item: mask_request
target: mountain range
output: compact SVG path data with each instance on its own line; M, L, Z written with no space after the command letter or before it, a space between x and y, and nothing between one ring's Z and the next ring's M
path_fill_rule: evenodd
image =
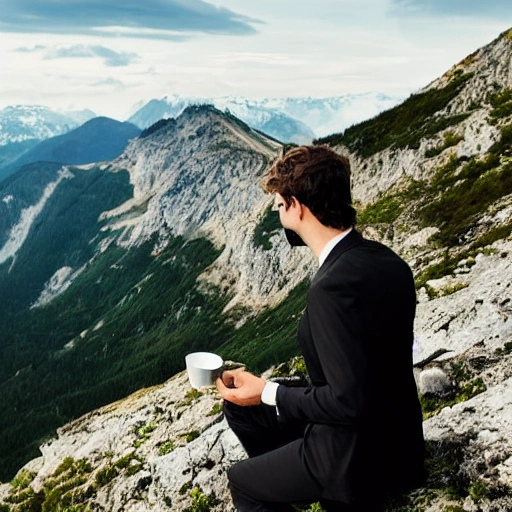
M221 110L230 112L253 128L261 131L283 142L309 143L315 138L340 131L353 124L370 118L400 102L401 98L394 98L378 93L365 93L326 98L271 98L260 100L254 100L238 97L199 98L170 95L158 100L154 99L139 107L127 120L143 129L163 118L177 117L187 106L210 104Z
M57 162L61 164L83 164L113 159L122 153L130 139L137 137L142 131L135 126L127 122L122 123L105 117L96 117L63 134L52 137L35 144L0 166L0 180L25 165L35 162Z
M226 488L226 468L245 455L224 422L215 390L191 391L183 374L185 353L200 350L214 351L270 378L303 371L294 334L317 263L307 249L288 247L270 198L261 191L260 178L284 145L239 119L231 109L200 104L144 129L112 160L84 165L32 162L0 182L0 476L0 510L7 512L65 510L143 511L147 510L232 511ZM366 237L385 242L406 259L414 272L418 297L414 361L424 420L429 476L425 486L388 507L388 512L512 510L512 309L512 160L512 29L452 67L438 79L403 102L373 118L316 140L350 157L358 226Z
M220 110L230 112L253 128L261 131L283 142L308 143L317 137L337 132L352 124L372 117L380 112L397 104L401 100L377 93L366 93L327 98L288 98L253 100L240 97L203 98L172 95L162 98L138 103L126 120L142 129L148 128L159 120L176 117L189 105L214 105ZM0 111L0 165L18 156L32 146L46 139L61 135L97 116L91 110L62 112L57 112L41 106L11 106Z

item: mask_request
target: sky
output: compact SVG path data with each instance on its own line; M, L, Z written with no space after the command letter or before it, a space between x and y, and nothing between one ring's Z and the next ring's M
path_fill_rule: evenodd
M0 109L18 104L43 105L55 109L89 109L97 114L125 120L136 106L153 98L175 95L205 98L239 96L254 99L289 97L326 97L372 92L403 98L427 85L469 54L490 42L512 26L512 9L508 0L313 0L16 0L0 0Z

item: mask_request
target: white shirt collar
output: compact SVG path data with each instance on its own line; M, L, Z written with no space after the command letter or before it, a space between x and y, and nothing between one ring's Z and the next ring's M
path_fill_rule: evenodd
M341 233L333 238L325 245L320 254L319 259L319 268L323 264L328 256L332 250L345 236L349 234L352 229L353 228L349 228L348 230Z

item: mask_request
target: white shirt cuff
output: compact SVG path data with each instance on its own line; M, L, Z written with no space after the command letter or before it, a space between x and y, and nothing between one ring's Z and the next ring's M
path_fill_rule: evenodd
M276 406L276 401L277 389L279 385L278 383L269 381L266 384L262 392L261 397L261 401L265 404L273 406Z

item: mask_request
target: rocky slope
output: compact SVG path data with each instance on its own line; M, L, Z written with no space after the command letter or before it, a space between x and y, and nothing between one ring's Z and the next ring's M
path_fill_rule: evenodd
M52 510L52 503L75 504L75 510L134 511L194 510L232 511L227 492L226 469L246 454L223 420L220 398L214 389L193 390L183 372L161 385L140 391L124 399L89 414L59 429L56 437L41 446L42 456L28 464L11 484L0 486L0 497L14 510L28 510L29 502L45 503L42 510ZM425 420L424 427L429 457L428 466L431 473L427 486L403 499L400 510L444 511L448 510L483 511L509 511L512 506L510 487L512 479L512 317L510 307L511 287L512 263L509 257L512 245L511 241L494 244L492 254L480 254L471 268L460 272L456 278L467 287L432 300L421 294L415 329L419 345L416 358L418 362L440 349L449 350L442 357L417 369L418 386L427 396L438 397L435 406L441 411ZM437 282L438 289L444 289L449 282ZM477 386L479 392L471 396Z
M484 156L500 136L499 123L492 122L493 118L490 114L495 108L491 101L492 95L500 92L509 90L512 86L512 69L510 62L512 57L511 34L507 31L490 44L476 51L454 66L438 79L419 92L417 96L444 88L463 74L465 78L455 90L453 95L448 94L439 101L439 108L431 113L434 120L448 119L446 128L425 133L414 147L399 147L395 144L368 157L362 157L358 151L349 151L352 158L354 173L354 196L363 203L375 200L378 196L406 178L422 180L432 175L446 160L449 155L454 154L460 158ZM446 144L445 137L447 133L456 135L460 140L455 144ZM434 156L426 158L429 150L446 147ZM403 125L404 131L409 127Z
M276 109L271 108L240 98L207 98L185 97L177 95L173 95L158 99L153 99L142 106L128 118L128 121L142 128L147 128L159 120L178 117L188 106L212 105L222 111L231 113L246 123L254 129L261 131L278 140L305 144L311 142L315 136L314 132L304 123Z
M264 171L280 150L281 146L251 130L244 124L228 122L231 118L211 107L189 107L176 121L154 134L150 140L142 138L132 142L121 157L113 163L112 170L128 169L134 189L134 198L113 211L104 212L103 218L111 220L112 229L125 231L119 238L121 245L131 246L140 244L157 234L164 245L166 233L191 237L205 236L223 249L222 254L203 276L205 281L222 289L229 289L233 296L231 304L240 304L257 309L282 300L308 271L313 258L301 251L292 251L282 236L275 236L272 241L275 250L269 251L253 243L254 232L262 217L263 212L273 200L262 193L260 179ZM126 212L137 208L142 204L146 205L144 213L125 220L117 220ZM282 287L282 276L288 276L290 284ZM268 272L269 267L274 269L273 273Z

